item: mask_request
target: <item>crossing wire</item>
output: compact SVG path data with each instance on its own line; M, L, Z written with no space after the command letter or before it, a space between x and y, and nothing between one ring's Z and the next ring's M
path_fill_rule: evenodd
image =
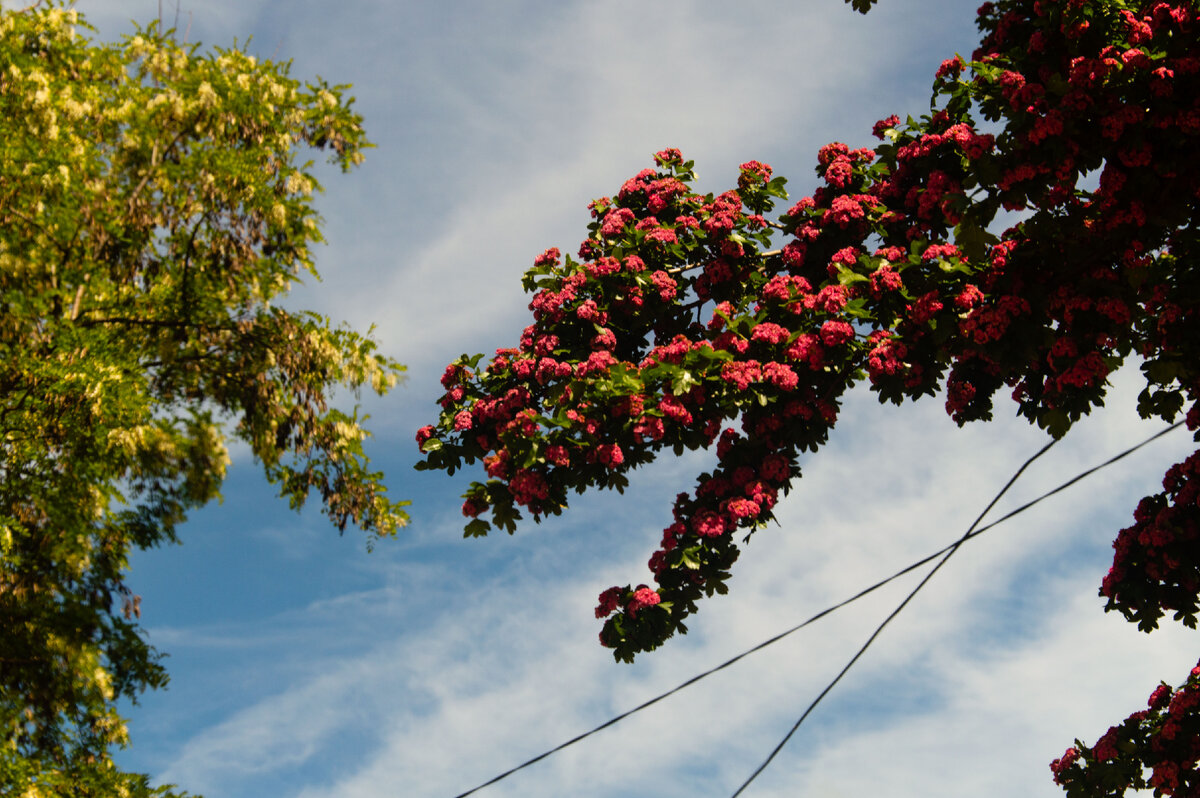
M730 798L737 798L765 769L786 744L803 722L866 651L882 632L885 627L900 613L933 576L967 540L978 534L976 527L999 500L1016 481L1024 470L1058 442L1056 438L1027 460L1017 471L959 540L945 549L941 558L913 589L877 627L867 640L834 678L826 686L809 705L800 717L767 757L733 794ZM1141 446L1178 427L1183 422L1177 422L1144 442L1099 466L1084 472L1051 492L1005 516L1007 519L1031 506L1035 503L1073 484L1091 473L1112 464Z
M861 599L899 578L944 555L948 555L966 542L1028 510L1039 503L1067 489L1087 477L1117 462L1181 426L1183 422L1177 422L1105 461L1084 471L988 524L975 528L980 519L958 540L914 562L846 599L828 607L786 630L681 683L675 687L636 706L466 791L458 794L454 798L465 798L563 750L663 700L808 626L840 609ZM738 790L738 795L760 774L833 685L831 684L821 694L766 760ZM1023 465L978 518L984 517L1025 468L1052 445L1053 441ZM871 641L899 610L899 607L872 636ZM849 668L849 664L835 680L834 685ZM928 581L938 564L921 583ZM854 658L858 658L866 646Z

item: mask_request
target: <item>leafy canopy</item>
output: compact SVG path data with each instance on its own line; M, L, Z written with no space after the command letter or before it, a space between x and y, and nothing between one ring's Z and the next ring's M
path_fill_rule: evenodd
M304 273L316 279L311 248L322 239L312 197L319 186L304 152L324 149L343 172L361 161L367 141L344 87L292 79L287 63L258 60L237 48L202 52L152 25L118 44L97 43L75 10L43 2L22 10L0 10L0 627L0 784L48 794L72 786L80 796L146 791L146 777L116 772L108 752L129 740L115 703L167 682L166 672L138 629L139 601L123 582L129 551L173 541L188 511L217 498L228 460L225 440L230 434L244 441L294 508L315 492L338 529L354 523L374 539L391 535L407 521L401 502L391 501L364 454L362 417L328 406L337 387L387 392L404 368L379 352L373 339L312 313L286 311L275 304Z

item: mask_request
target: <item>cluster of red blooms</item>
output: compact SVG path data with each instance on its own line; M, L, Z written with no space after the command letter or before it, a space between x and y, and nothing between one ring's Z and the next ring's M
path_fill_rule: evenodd
M512 532L523 508L537 518L562 512L570 490L627 485L626 473L662 451L715 447L719 465L674 501L673 519L648 563L657 587L612 587L600 595L601 641L625 661L679 632L701 596L725 592L740 532L763 526L799 471L798 456L825 443L845 391L864 377L883 400L898 402L945 390L947 410L958 423L991 418L994 393L1007 385L1021 413L1057 437L1104 398L1108 374L1132 353L1143 357L1147 384L1137 408L1142 415L1173 419L1186 410L1190 429L1200 428L1200 244L1194 222L1200 178L1200 12L1189 3L1008 0L979 8L982 43L970 61L945 61L934 79L936 111L918 121L880 120L874 150L831 143L817 154L821 185L775 221L767 220L784 182L757 160L742 165L736 189L715 196L692 193L692 165L676 150L664 150L613 197L596 200L578 262L554 249L539 256L525 278L533 319L516 348L500 349L486 367L467 357L446 369L440 422L417 433L428 467L450 469L482 459L490 481L471 484L464 506L468 534L485 534L494 524ZM1120 534L1104 592L1113 608L1151 628L1166 609L1194 626L1200 573L1196 527L1199 460L1195 456L1169 472L1165 494L1142 501L1134 526ZM1001 209L1028 211L1025 221L997 236L987 228ZM996 135L978 133L972 113L1003 124ZM787 235L780 249L771 250L776 229ZM1098 188L1081 187L1097 171Z
M1158 686L1149 696L1147 709L1136 711L1119 725L1111 727L1091 748L1078 741L1050 765L1056 783L1062 786L1071 798L1118 798L1131 789L1153 789L1156 796L1174 796L1178 798L1198 798L1200 791L1200 662L1182 686L1175 691L1165 683Z

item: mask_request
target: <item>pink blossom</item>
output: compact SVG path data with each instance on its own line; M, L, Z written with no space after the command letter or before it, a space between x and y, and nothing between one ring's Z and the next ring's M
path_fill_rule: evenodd
M727 321L733 317L736 313L736 308L730 303L726 301L717 304L714 310L713 315L708 324L709 330L719 330L723 328Z
M815 207L815 200L811 197L804 197L792 206L786 214L790 217L797 217L801 215L806 211Z
M725 532L725 521L715 511L707 510L696 515L693 520L692 525L693 531L698 535L702 537L717 537L721 535Z
M766 183L771 177L772 173L772 169L769 165L753 160L743 163L739 168L744 178L748 178L757 183Z
M666 416L684 425L690 425L693 420L693 416L679 400L678 398L671 394L666 394L657 406Z
M519 504L528 506L535 501L547 499L549 495L549 486L541 475L533 471L523 469L518 471L509 482L509 488L515 502Z
M824 322L819 332L822 342L827 346L836 346L851 340L854 335L853 327L847 322L832 319Z
M781 484L789 478L790 474L790 469L786 458L778 454L771 454L764 458L760 467L760 475L765 479L777 484Z
M1110 371L1098 352L1092 350L1080 358L1069 368L1055 379L1055 383L1059 390L1070 387L1083 388L1104 383Z
M754 469L747 465L742 465L735 468L730 478L732 482L733 488L739 490L753 479L755 475Z
M537 339L534 345L533 350L536 355L543 356L552 354L554 350L558 348L560 343L558 336L552 334L548 334Z
M575 366L575 377L586 377L590 374L604 373L618 362L607 349L599 349L588 355L588 359Z
M939 311L943 309L943 304L938 297L937 290L932 290L921 297L913 304L908 306L910 320L916 325L924 325Z
M452 364L447 366L441 379L441 383L443 387L449 389L456 383L466 374L466 370L456 364Z
M745 391L751 383L758 382L762 375L759 361L755 360L746 361L731 361L724 364L721 374L723 379L736 385L739 390Z
M561 254L559 248L549 248L534 260L534 266L555 266L559 265Z
M886 377L893 376L902 372L905 366L903 359L907 354L907 347L901 342L895 339L890 331L882 330L872 333L867 340L875 345L868 355L868 371L872 382L876 383Z
M642 170L635 176L626 181L619 192L618 197L623 200L628 198L631 195L643 191L648 187L650 179L657 176L653 169L646 168Z
M736 519L749 518L756 518L759 514L761 509L758 503L748 499L740 499L735 499L729 500L726 506L730 515Z
M679 149L675 148L668 148L654 154L654 161L661 166L666 166L682 164L683 158Z
M958 76L962 71L964 64L960 57L956 56L953 58L944 60L939 67L935 75L938 79L949 77L953 78Z
M762 297L782 302L786 302L792 298L793 292L800 294L811 292L811 284L802 277L791 275L777 275L769 280L762 288Z
M716 239L724 238L732 229L734 225L734 214L727 212L718 212L703 223L703 229Z
M607 238L611 238L620 235L625 226L634 220L635 217L633 211L627 208L621 208L609 212L604 219L600 231L601 235Z
M1079 756L1079 751L1074 747L1070 747L1064 752L1063 756L1053 761L1050 766L1056 784L1063 784L1062 776L1063 772L1069 769Z
M595 300L588 299L575 309L576 316L582 320L587 321L591 321L600 324L606 323L607 319L607 313L599 310Z
M975 386L968 381L951 379L947 381L947 397L945 405L947 411L956 421L960 419L969 407L977 392Z
M646 234L646 240L664 244L670 244L677 243L678 240L674 231L666 228L657 228Z
M840 142L833 142L820 148L818 152L818 163L821 165L828 165L841 158L845 158L849 155L850 151L849 147L845 144Z
M885 263L870 275L870 287L871 295L876 298L881 297L884 293L899 290L902 286L902 277L890 264Z
M615 468L623 464L624 458L621 448L616 444L603 444L596 447L595 452L595 458L597 462L610 468Z
M644 397L638 394L616 397L611 407L611 414L615 417L619 417L626 416L633 417L641 414L644 404Z
M831 262L838 263L850 266L856 264L858 253L858 248L852 247L845 247L837 251L831 258Z
M595 611L595 615L597 619L603 618L611 614L618 606L622 595L624 591L620 588L615 586L609 588L601 593L599 597L599 603Z
M507 475L507 468L510 455L507 449L502 449L495 454L484 458L485 471L489 476L502 479Z
M662 270L657 270L651 275L651 280L658 292L660 299L664 302L670 302L676 297L677 291L677 283L668 273Z
M640 443L647 439L655 441L661 440L665 434L665 429L663 419L656 417L650 417L642 416L633 427L633 434L636 441Z
M787 357L794 362L805 362L811 370L818 370L824 365L824 351L817 336L809 333L804 333L791 343L786 351Z
M764 322L756 326L753 330L751 336L751 340L760 341L771 344L777 344L786 341L790 336L790 331L780 325L768 322Z
M464 503L462 507L462 514L467 517L474 518L487 510L489 506L487 502L476 498L468 498Z
M955 306L963 310L969 310L984 298L982 291L974 285L968 284L955 299Z
M705 264L704 269L704 277L708 280L710 284L717 284L725 282L733 278L733 271L728 261L722 258L717 258Z
M766 379L780 389L789 391L794 389L798 385L799 377L788 365L775 362L768 362L763 368L763 374Z
M846 286L838 284L825 285L817 294L805 298L804 305L810 309L818 309L830 313L838 312L844 308L848 300L849 291Z
M826 170L824 177L827 183L832 186L838 188L843 188L850 182L853 168L851 162L847 159L838 159L829 165Z
M634 618L639 610L643 608L658 605L661 601L661 596L657 591L645 586L640 586L634 593L626 608L630 617Z
M729 239L720 241L719 252L726 258L736 260L743 257L745 252L743 246L739 243Z
M927 247L922 254L922 259L926 261L930 261L942 258L953 258L959 256L958 248L953 244L934 244Z
M843 195L835 197L824 217L824 224L833 224L843 227L848 226L853 221L863 218L865 214L862 205L851 197Z
M717 453L719 458L724 459L734 445L742 440L741 436L732 428L726 428L721 433L717 445Z
M596 278L616 273L620 270L620 263L614 258L606 256L599 258L596 262L585 265L585 270L590 277Z
M561 467L569 466L570 462L570 457L566 448L561 445L551 445L546 448L545 453L545 457L548 462Z
M590 344L593 349L611 350L617 346L617 340L615 334L609 328L603 328L591 339Z
M656 577L664 572L668 566L668 553L660 548L652 554L648 561L648 567Z
M669 343L655 347L649 354L647 358L647 363L663 362L677 364L681 363L691 348L691 343L684 335L676 335Z
M1117 743L1119 731L1118 727L1110 727L1108 731L1100 738L1092 748L1094 756L1101 762L1111 761L1117 758L1118 754Z
M873 127L873 133L877 139L884 139L886 130L895 128L900 122L899 117L893 114L887 118L877 121Z

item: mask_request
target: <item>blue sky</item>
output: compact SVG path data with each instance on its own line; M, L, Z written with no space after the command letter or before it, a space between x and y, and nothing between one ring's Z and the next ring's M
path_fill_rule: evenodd
M375 435L368 450L396 497L413 498L412 525L368 555L360 534L339 535L317 512L290 513L236 446L223 504L200 511L181 531L182 545L135 556L131 576L151 643L167 653L173 683L129 711L133 741L123 764L212 797L453 796L729 657L955 539L1043 437L1001 405L998 422L958 430L935 400L902 408L880 406L866 391L850 396L830 445L804 462L806 476L777 510L781 526L757 534L736 567L729 596L708 600L684 637L626 667L596 644L595 597L607 585L648 580L645 563L669 517L670 500L710 462L702 452L637 472L631 491L583 496L566 516L486 540L461 540L460 494L474 476L415 473L414 430L434 418L440 371L455 356L512 344L528 321L519 276L547 246L573 251L586 230L588 200L611 193L662 147L676 146L697 163L703 191L728 188L745 160L770 162L798 197L812 188L816 148L832 140L867 146L875 119L925 111L932 73L941 60L975 44L970 7L950 0L885 0L865 19L840 2L442 2L215 0L180 9L191 40L224 46L252 35L253 53L294 60L293 75L351 83L375 148L354 174L329 176L319 202L329 242L317 255L324 281L299 288L291 303L375 329L385 351L409 365L409 379L389 397L363 400ZM1195 633L1168 626L1149 637L1102 610L1095 590L1110 560L1110 540L1167 467L1190 451L1187 436L1177 433L965 547L891 626L748 791L747 796L1057 796L1047 765L1078 735L1090 740L1143 703L1158 679L1179 680L1195 655ZM911 576L640 714L480 793L486 796L730 795L918 577ZM1003 506L1012 507L1157 430L1136 418L1137 372L1117 374L1111 401L1027 473ZM78 6L108 39L159 13L156 0L79 0Z

